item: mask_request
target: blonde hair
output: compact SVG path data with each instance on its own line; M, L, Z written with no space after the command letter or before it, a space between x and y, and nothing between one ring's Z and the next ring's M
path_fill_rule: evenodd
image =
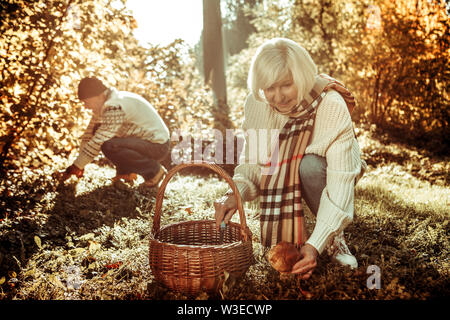
M269 87L274 83L290 75L291 73L294 82L297 87L299 96L297 101L301 101L306 94L311 90L314 84L317 73L317 67L308 52L301 46L292 40L284 38L274 38L263 43L257 50L252 60L248 77L248 87L250 91L257 100L265 101L263 90Z

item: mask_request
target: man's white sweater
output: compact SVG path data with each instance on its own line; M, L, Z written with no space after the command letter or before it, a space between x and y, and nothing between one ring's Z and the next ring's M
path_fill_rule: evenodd
M365 164L361 159L360 149L355 137L349 111L341 95L334 90L330 90L325 96L318 108L310 144L306 149L305 154L314 154L327 158L326 185L322 193L314 230L306 242L313 246L321 253L336 234L342 231L353 219L354 188L356 180ZM235 169L233 179L244 201L250 201L258 197L262 169L268 162L273 145L277 140L277 134L269 135L283 128L289 118L276 112L265 103L255 99L253 95L249 95L245 104L245 114L243 129L246 134L245 145L240 158L240 163ZM256 130L256 136L260 133L269 132L268 139L259 139L256 147L255 142L251 138Z
M91 162L100 152L102 144L113 137L137 137L155 143L166 143L169 139L169 130L153 106L139 95L129 92L117 90L111 87L109 96L102 108L100 116L94 114L85 132L81 138L81 143L79 155L74 162L77 167L81 169L87 164Z

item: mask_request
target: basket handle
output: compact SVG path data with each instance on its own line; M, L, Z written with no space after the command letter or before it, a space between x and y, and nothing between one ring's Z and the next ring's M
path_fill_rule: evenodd
M245 241L247 241L249 237L249 232L248 228L246 224L246 220L241 197L239 192L235 184L230 176L221 168L215 164L203 162L197 163L188 163L180 164L172 168L167 174L158 190L156 198L155 210L153 220L153 224L152 233L155 234L160 228L160 221L162 204L166 187L170 179L179 171L187 167L197 166L198 167L204 167L210 169L218 174L227 181L231 188L236 199L237 207L238 212L239 210L241 232Z

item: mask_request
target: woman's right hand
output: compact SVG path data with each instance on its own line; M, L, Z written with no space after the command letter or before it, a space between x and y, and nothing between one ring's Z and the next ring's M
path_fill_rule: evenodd
M234 194L227 194L214 202L216 227L218 231L223 220L226 224L228 224L234 214L237 210L237 205L236 200Z

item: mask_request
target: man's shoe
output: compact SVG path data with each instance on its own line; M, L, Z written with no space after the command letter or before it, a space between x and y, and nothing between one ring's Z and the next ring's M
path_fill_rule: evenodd
M137 178L137 174L133 173L128 173L130 174L117 174L112 180L114 184L116 182L122 180L127 183L133 183Z
M358 265L357 259L353 256L345 242L344 235L342 231L340 234L336 235L333 241L327 248L327 252L331 259L339 264L343 266L348 266L352 269L357 269Z
M161 164L159 172L153 177L145 180L145 181L143 184L144 186L149 187L153 187L158 186L161 181L162 181L167 173L167 171Z

